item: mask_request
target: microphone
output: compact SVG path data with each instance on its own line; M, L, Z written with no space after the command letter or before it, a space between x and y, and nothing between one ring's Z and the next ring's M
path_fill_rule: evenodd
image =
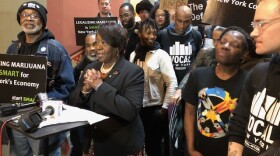
M38 127L43 120L44 120L45 116L49 115L53 115L55 111L55 109L51 106L47 106L43 112L42 109L43 108L36 109L30 112L28 112L22 115L18 121L18 125L22 128L23 131L28 132L34 132Z
M44 111L43 111L39 114L43 117L47 116L48 115L53 115L55 111L55 109L51 106L47 106Z
M22 115L18 121L18 125L22 128L23 131L28 132L33 132L39 127L40 123L44 121L46 116L51 115L49 116L54 118L60 116L62 112L62 106L63 102L58 100L52 100L50 101L45 101L42 103L42 107L26 113Z

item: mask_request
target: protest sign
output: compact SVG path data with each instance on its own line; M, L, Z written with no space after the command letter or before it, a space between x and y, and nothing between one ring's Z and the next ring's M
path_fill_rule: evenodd
M183 5L187 5L188 4L188 0L161 0L160 3L160 9L167 10L175 10L179 7Z
M26 103L30 102L34 102L36 95L41 92L46 92L47 66L47 61L46 57L33 56L17 55L10 55L0 54L0 87L1 91L0 98L0 103L22 102Z
M248 32L252 32L252 22L256 7L256 1L254 0L239 1L237 0L208 0L206 9L203 18L202 23L207 23L213 25L217 25L226 27L233 26L238 26L242 28Z
M97 31L98 27L102 24L110 22L116 22L117 24L117 17L101 17L89 18L79 17L75 17L74 19L75 29L76 41L76 45L80 46L84 46L85 41L84 41L87 34L92 33Z
M200 24L203 17L204 12L207 4L207 0L161 0L160 3L160 9L166 10L170 12L169 13L173 15L174 14L176 9L179 7L183 5L188 5L192 10L192 17L191 15L192 23L195 27L196 26Z
M188 1L188 5L192 10L192 23L195 27L196 26L202 23L203 15L204 17L204 12L206 8L207 2L207 0L190 0Z

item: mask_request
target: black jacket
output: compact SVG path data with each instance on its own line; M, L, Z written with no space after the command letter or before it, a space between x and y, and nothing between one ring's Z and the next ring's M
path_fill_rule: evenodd
M117 156L134 154L141 149L144 144L144 130L139 114L140 108L141 110L144 91L144 73L142 69L136 65L129 62L123 57L120 58L104 80L97 91L92 91L85 99L80 91L83 85L83 75L80 80L77 87L71 95L70 99L70 103L76 106L85 108L95 112L109 117L110 118L88 127L87 130L86 139L94 138L94 151L95 155L110 156L114 155ZM102 64L101 62L94 62L86 67L84 71L93 68L99 71ZM86 141L85 149L88 149L88 144L90 140Z
M230 121L229 131L228 133L230 142L236 142L240 144L244 145L243 155L253 156L258 155L266 150L275 140L280 139L280 133L279 120L280 116L279 112L280 98L280 56L275 56L270 63L261 63L257 65L251 72L246 79L244 88L241 94L240 100L238 104L233 113L233 116Z

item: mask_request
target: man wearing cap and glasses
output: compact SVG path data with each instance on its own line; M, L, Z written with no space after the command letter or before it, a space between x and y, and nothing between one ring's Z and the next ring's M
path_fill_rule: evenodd
M231 119L229 129L229 142L228 155L233 156L250 155L248 156L263 155L280 155L279 150L277 151L278 146L275 146L280 137L280 125L279 127L280 119L280 82L279 84L280 76L280 37L279 39L280 31L280 0L258 0L258 6L255 13L253 25L254 29L251 33L251 37L254 38L256 45L256 53L263 55L272 54L274 55L269 63L258 64L247 77L243 91L241 95L239 103L236 108Z
M18 34L18 40L13 42L9 47L6 54L15 54L26 55L43 56L47 57L48 64L47 71L47 83L46 90L49 98L57 100L61 100L66 101L69 94L75 86L73 74L73 70L70 58L68 54L62 45L53 38L55 38L51 31L45 28L47 20L47 11L45 7L39 3L34 1L30 1L22 4L19 8L17 14L17 20L21 27L23 31ZM45 148L42 144L42 140L35 140L31 139L16 131L12 130L12 133L15 144L17 155L23 156L36 155ZM60 133L56 135L49 136L48 141L48 155L56 156L60 155L60 145L63 141L65 137L65 133Z

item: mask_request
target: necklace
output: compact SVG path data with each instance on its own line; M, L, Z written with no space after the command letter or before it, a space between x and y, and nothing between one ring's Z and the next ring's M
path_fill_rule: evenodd
M108 74L111 70L115 64L117 62L115 62L107 69L104 68L104 63L102 64L101 69L100 68L101 73L106 74Z

